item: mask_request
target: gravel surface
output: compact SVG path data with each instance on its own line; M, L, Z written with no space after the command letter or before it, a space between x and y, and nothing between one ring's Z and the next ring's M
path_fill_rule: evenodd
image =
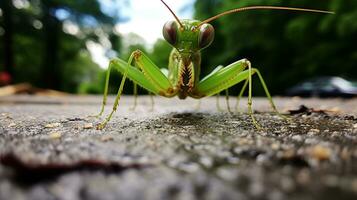
M264 130L256 130L246 112L227 113L224 98L220 99L222 112L217 110L215 98L209 98L202 101L199 109L197 100L164 99L156 97L153 111L149 97L140 97L135 111L131 110L133 97L124 97L117 112L104 130L97 130L96 125L102 120L86 116L99 112L101 96L74 96L52 97L30 96L0 97L0 199L69 199L247 199L357 199L357 99L326 99L275 98L278 107L288 118L282 118L271 112L266 99L254 98L253 104L255 115ZM241 102L241 110L246 111L246 99ZM111 110L112 96L107 107L106 114ZM290 115L288 110L295 110ZM232 98L231 107L235 104ZM302 104L306 106L299 109Z

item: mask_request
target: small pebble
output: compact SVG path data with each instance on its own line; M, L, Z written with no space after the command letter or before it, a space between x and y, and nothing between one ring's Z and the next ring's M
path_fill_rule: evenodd
M186 162L188 163L180 163L178 166L179 169L184 171L188 173L198 172L197 171L199 170L199 166L198 164L189 162L190 163Z
M270 158L267 156L263 154L261 154L257 156L256 161L257 164L262 164L260 165L267 163L268 163Z
M320 141L315 138L306 138L304 141L305 144L315 144L320 143L318 142Z
M332 138L336 138L340 136L340 133L336 132L335 130L331 135Z
M1 113L1 116L6 118L9 119L13 119L10 115L9 113Z
M337 107L334 107L328 110L330 112L341 113L342 112L341 108Z
M235 169L236 170L235 168L223 167L219 167L221 168L218 168L216 173L217 173L218 176L224 180L229 181L235 181L237 177L236 173Z
M104 142L113 141L113 137L109 135L105 135L101 137L101 141Z
M330 158L331 154L331 150L328 148L324 147L320 145L318 145L314 146L311 150L311 156L316 159L319 160L326 160Z
M280 144L278 143L273 143L272 145L271 143L271 148L274 150L278 150L280 148Z
M253 141L245 138L242 138L238 139L237 143L240 145L248 145L253 143Z
M85 126L82 128L87 129L92 129L93 128L93 124L91 123L87 123L83 125Z
M282 157L285 159L292 159L295 155L295 151L293 149L289 149L285 151L284 150Z
M60 132L51 132L49 135L50 138L53 139L60 139L62 135Z
M310 129L307 134L310 135L314 135L319 133L321 131L317 129Z
M155 123L154 128L162 128L162 125L158 124L156 124Z
M202 156L204 157L200 157L199 160L201 164L208 168L212 167L213 163L213 162L212 158L211 158L207 156Z
M300 135L295 135L291 137L293 138L292 139L296 141L300 141L299 142L303 140L302 136Z
M287 132L288 130L288 128L286 127L282 127L280 130L280 132Z
M8 126L9 128L12 127L16 126L16 123L10 123Z
M321 132L320 131L319 129L311 129L309 130L317 133Z
M53 128L58 127L62 124L58 123L49 123L51 124L47 124L46 123L45 128Z
M352 128L357 129L357 123L352 126L354 127Z

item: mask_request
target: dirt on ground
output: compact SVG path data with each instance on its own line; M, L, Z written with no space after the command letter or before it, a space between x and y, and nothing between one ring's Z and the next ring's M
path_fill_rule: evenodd
M357 99L326 99L274 98L283 117L271 111L268 101L263 98L254 98L253 105L256 118L262 128L257 130L246 110L246 98L242 101L239 111L235 111L235 103L232 99L230 109L234 112L228 112L223 98L220 99L220 110L217 109L215 98L209 98L201 101L155 98L155 105L152 109L150 97L140 97L136 109L132 110L134 97L124 97L114 117L103 130L96 130L97 125L105 118L86 117L100 111L101 96L71 96L53 97L25 96L0 97L0 199L156 199L266 199L270 200L291 199L357 199ZM104 117L109 113L113 100L111 96Z

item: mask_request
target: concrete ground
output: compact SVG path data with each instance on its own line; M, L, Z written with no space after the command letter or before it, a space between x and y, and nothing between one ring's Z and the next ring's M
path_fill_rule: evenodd
M215 98L203 99L198 110L198 100L189 100L167 99L155 97L155 105L152 111L150 97L140 97L135 111L130 110L134 101L132 97L124 97L117 112L104 130L97 130L96 125L102 120L86 116L99 112L101 96L67 96L53 97L23 96L0 97L0 199L163 199L321 199L357 199L357 99L326 99L274 98L280 111L286 114L287 120L271 112L266 99L254 98L253 107L256 112L255 116L263 129L257 131L246 112L227 113L224 98L219 99L223 111L217 111ZM246 99L241 102L240 110L246 111ZM113 98L111 96L105 114L110 111ZM231 103L232 111L235 103L232 98Z

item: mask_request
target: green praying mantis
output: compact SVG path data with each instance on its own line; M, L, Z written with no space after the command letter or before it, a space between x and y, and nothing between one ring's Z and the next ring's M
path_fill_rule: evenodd
M215 33L213 26L208 23L227 14L251 10L285 10L309 12L332 14L334 12L319 10L287 7L269 6L255 6L245 7L229 10L203 21L185 19L185 20L179 19L169 6L162 0L161 0L176 20L166 22L163 27L163 35L165 39L173 48L169 58L168 69L161 69L151 61L149 57L139 50L134 51L127 62L118 58L110 61L107 73L102 105L100 112L97 116L102 116L107 99L110 72L112 68L116 69L123 75L116 98L111 112L102 123L98 124L98 129L103 129L110 120L118 107L120 98L127 78L134 82L136 89L136 84L154 94L169 98L177 96L181 99L185 99L188 97L199 99L217 94L243 81L244 84L239 94L238 99L240 98L248 85L248 113L254 125L259 129L261 127L253 115L252 106L252 76L256 73L261 83L272 108L277 113L279 113L268 90L267 86L261 74L258 69L252 68L250 60L244 59L239 60L227 66L219 66L201 80L199 78L201 63L201 50L205 49L213 42Z

